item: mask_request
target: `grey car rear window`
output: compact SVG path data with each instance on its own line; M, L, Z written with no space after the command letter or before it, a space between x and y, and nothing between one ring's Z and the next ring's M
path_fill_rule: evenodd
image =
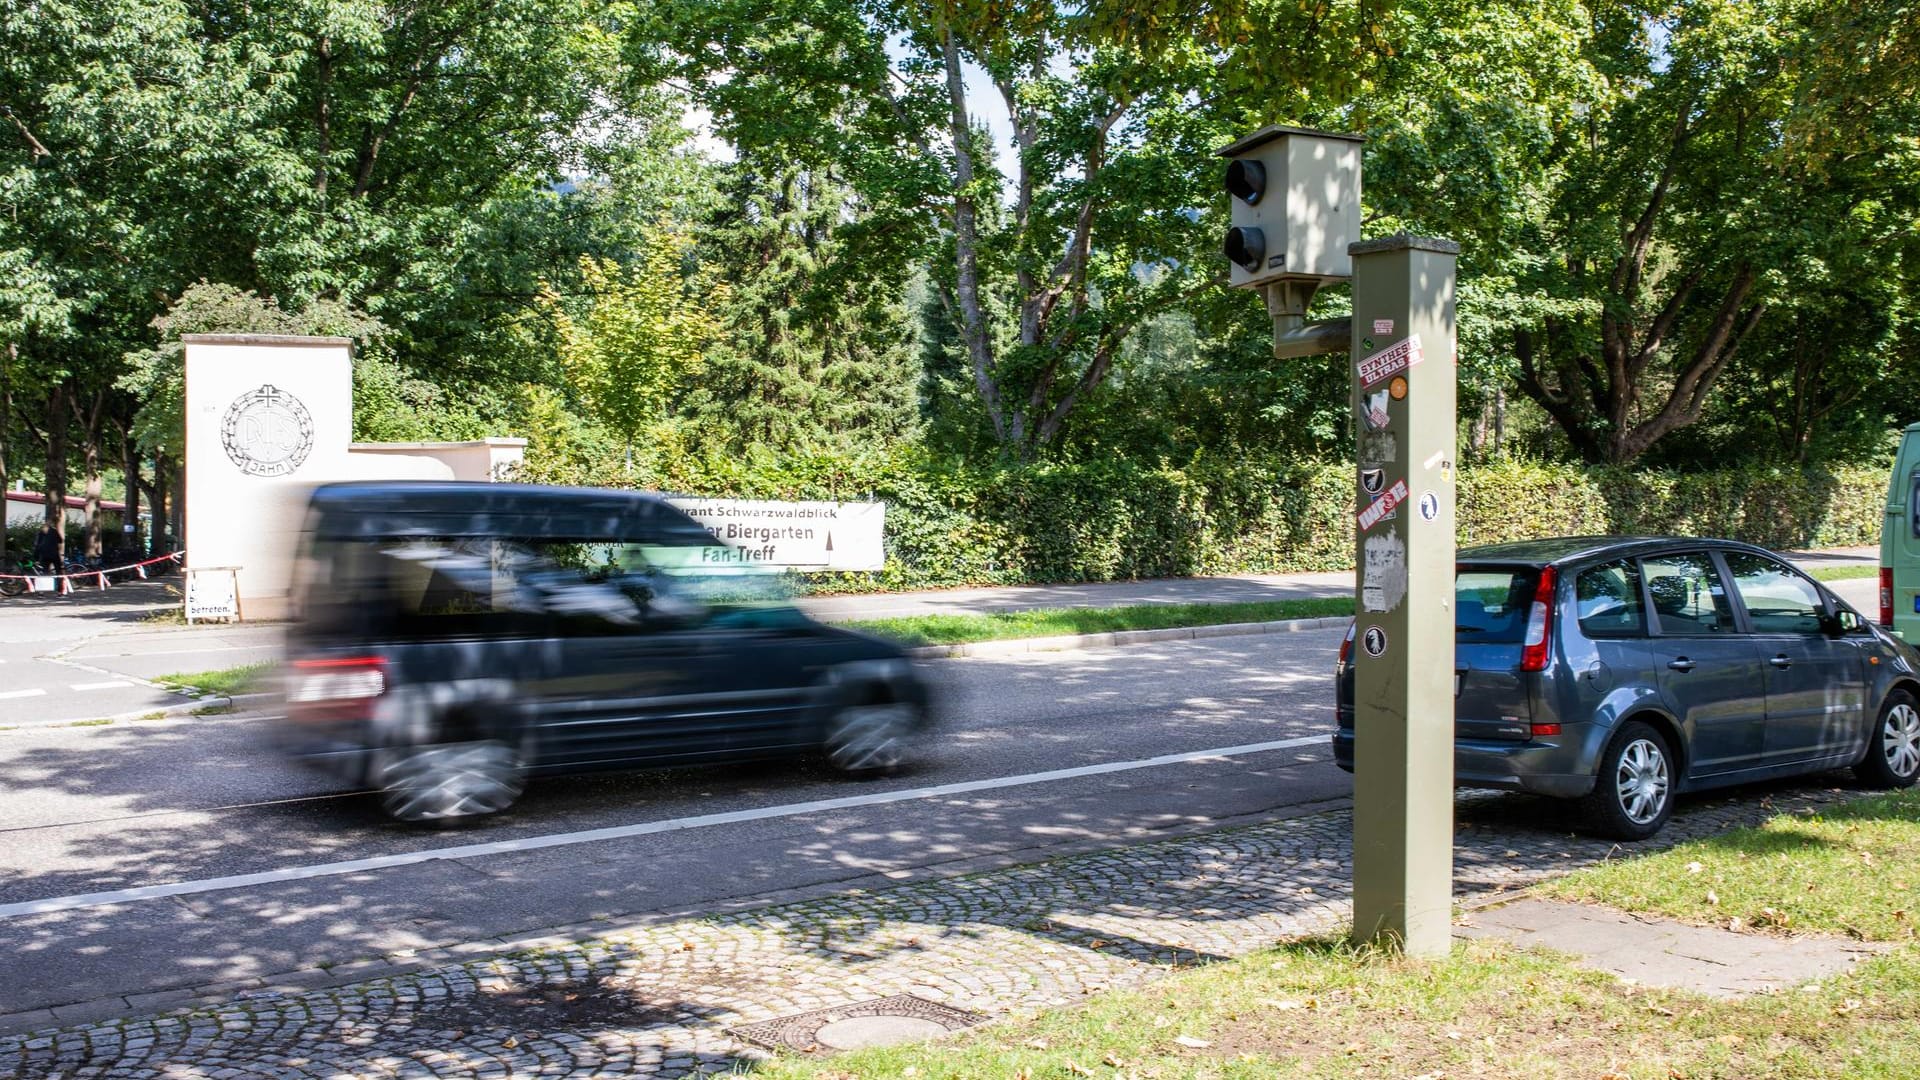
M1516 644L1523 640L1538 571L1529 567L1497 567L1461 566L1456 571L1456 640L1463 644Z

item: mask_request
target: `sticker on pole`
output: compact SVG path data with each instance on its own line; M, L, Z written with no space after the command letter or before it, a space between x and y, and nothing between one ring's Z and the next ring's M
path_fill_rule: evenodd
M1362 418L1368 429L1374 431L1385 431L1390 425L1391 421L1388 409L1389 395L1387 390L1383 389L1364 396L1361 405Z
M1368 506L1358 512L1357 521L1361 532L1370 530L1410 496L1405 480L1396 480L1387 492L1370 502Z
M1408 579L1405 544L1398 536L1388 534L1366 537L1363 550L1362 607L1368 613L1386 613L1398 608L1406 593Z
M1387 649L1388 643L1387 635L1383 628L1376 626L1369 626L1362 636L1362 644L1365 652L1369 657L1378 658L1382 656Z
M1423 492L1418 504L1419 512L1423 520L1430 522L1435 520L1439 512L1440 502L1437 496L1432 490Z
M1356 367L1357 376L1363 388L1370 389L1375 385L1393 376L1401 374L1424 360L1418 335L1412 335L1359 361Z
M1393 333L1395 324L1394 320L1390 319L1375 319L1372 323L1373 333L1380 335L1387 335Z
M1361 488L1370 496L1377 496L1385 489L1385 473L1383 468L1363 468L1360 473Z

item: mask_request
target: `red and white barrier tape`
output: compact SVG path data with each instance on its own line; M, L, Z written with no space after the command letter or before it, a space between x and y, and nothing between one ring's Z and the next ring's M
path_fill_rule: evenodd
M20 574L0 574L0 579L26 581L28 592L40 591L37 583L42 580L53 579L56 583L54 591L61 594L71 593L73 579L94 578L99 589L107 588L109 584L107 575L132 569L142 581L147 578L146 567L159 563L171 561L177 563L184 559L184 550L175 552L130 564L85 571L78 573Z

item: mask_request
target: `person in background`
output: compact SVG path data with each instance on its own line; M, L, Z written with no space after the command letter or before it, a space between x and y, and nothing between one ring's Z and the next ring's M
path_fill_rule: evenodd
M37 566L56 572L60 564L60 554L61 538L51 522L46 522L35 539L33 551L33 560Z

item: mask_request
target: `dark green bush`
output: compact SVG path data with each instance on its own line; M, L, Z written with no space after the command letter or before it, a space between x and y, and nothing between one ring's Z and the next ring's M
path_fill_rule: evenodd
M879 499L887 502L887 568L879 574L800 574L803 589L822 591L860 591L1004 584L1081 582L1209 574L1335 570L1352 566L1354 506L1351 465L1298 459L1199 460L1181 466L1120 460L1021 466L942 461L906 453L890 457L678 461L668 469L665 488L704 496L800 499ZM1864 468L1814 474L1756 468L1684 474L1508 462L1464 472L1459 476L1460 544L1588 534L1698 535L1732 537L1779 548L1877 543L1886 480L1883 472Z

